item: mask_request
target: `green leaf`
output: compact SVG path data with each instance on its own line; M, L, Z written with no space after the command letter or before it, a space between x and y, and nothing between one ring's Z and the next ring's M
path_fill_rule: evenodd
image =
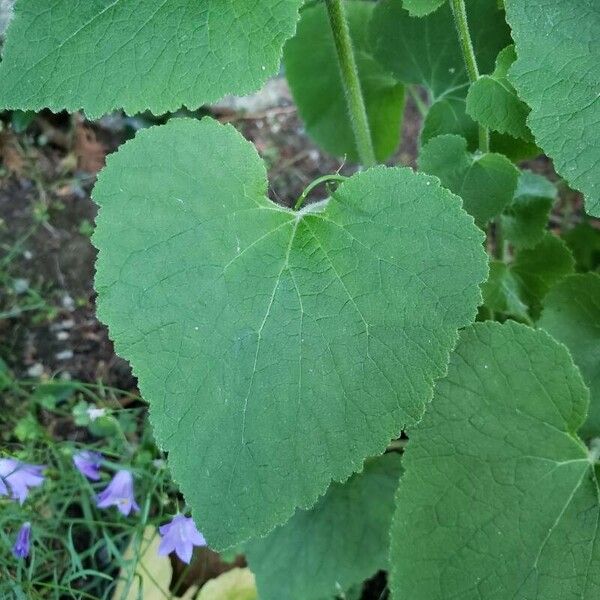
M552 159L557 172L585 195L587 212L600 218L600 149L597 142L600 137L600 102L598 98L598 65L600 61L600 13L596 0L547 0L532 2L521 0L505 0L507 17L512 29L518 58L508 75L521 97L531 108L528 124L537 142Z
M529 323L528 307L522 297L521 283L506 263L494 260L490 262L490 271L488 279L482 286L482 290L484 305L493 312L513 317Z
M328 491L310 511L299 511L284 525L279 527L266 537L249 543L245 548L251 570L255 573L261 600L280 600L285 589L285 598L291 600L317 600L331 597L370 577L380 569L386 569L389 546L389 533L394 507L394 498L401 472L401 463L399 454L389 454L367 462L363 471L342 484L332 484Z
M193 109L216 100L229 93L244 94L258 89L278 68L283 44L294 32L301 0L263 0L259 11L248 6L247 0L162 0L91 0L74 4L67 0L56 0L50 3L37 0L18 0L13 21L9 27L0 68L0 105L6 108L38 110L47 107L54 111L83 109L92 119L120 107L130 114L148 109L157 114L176 110L183 106Z
M510 45L501 51L498 55L494 72L490 75L483 75L470 86L466 99L466 111L475 121L492 130L528 141L533 141L533 137L526 124L526 119L531 109L520 99L507 77L508 69L516 59L514 46Z
M360 467L365 457L380 454L405 425L416 423L431 395L433 380L442 375L458 329L473 320L487 270L482 234L460 207L460 200L439 186L437 180L406 168L374 168L357 174L338 187L332 198L295 212L275 205L266 196L265 167L253 147L232 128L210 120L174 120L166 125L144 130L110 157L93 193L100 210L93 240L99 251L96 281L100 317L108 324L118 352L132 363L145 399L151 404L150 417L158 443L168 451L170 467L206 537L214 547L223 548L266 533L289 518L297 507L310 508L332 480L341 482Z
M447 377L437 384L435 396L419 426L410 433L410 443L403 462L405 471L399 487L392 531L390 588L394 597L415 600L504 600L510 598L522 600L595 600L600 595L600 549L599 540L600 500L598 455L600 448L587 449L575 433L584 421L588 405L588 392L566 349L544 333L512 322L501 324L489 322L478 324L465 330L451 360Z
M550 333L553 337L567 346L580 370L590 390L590 408L588 418L581 430L584 438L600 437L600 275L590 273L567 276L550 290L544 301L544 307L538 325Z
M501 226L504 237L517 248L531 248L540 242L545 234L551 209L557 197L556 187L544 177L524 170L519 177L517 188L513 200L501 216Z
M443 135L432 139L422 148L418 160L420 170L439 177L443 185L458 195L463 199L464 207L475 219L481 227L501 212L511 202L518 182L519 172L509 159L502 155L491 153L472 155L467 150L467 143L464 138L454 135Z
M534 248L520 250L511 266L513 274L519 279L522 296L530 308L530 313L533 318L537 318L540 312L542 300L550 288L567 275L574 272L574 261L572 256L565 244L561 239L547 232L542 239Z
M325 149L334 155L347 156L349 160L358 161L358 154L337 60L336 51L325 4L321 3L302 9L296 36L287 43L284 49L284 63L289 84L300 114L306 125L307 132ZM377 160L383 162L395 151L399 143L404 103L404 87L376 62L370 52L367 37L367 27L373 11L374 4L359 0L353 0L345 3L354 50Z
M592 226L588 223L581 223L564 233L562 237L571 251L576 261L576 270L581 272L594 271L600 267L600 230Z
M539 317L543 300L549 289L564 277L573 272L574 261L564 241L547 232L536 246L518 251L513 262L509 264L493 260L490 265L490 275L482 290L485 306L492 311L527 322Z
M370 27L370 38L375 58L405 84L421 84L428 89L433 100L448 94L456 95L460 89L465 94L469 82L450 7L447 3L432 14L421 18L412 18L399 0L383 0L376 5ZM481 72L491 71L498 52L510 43L510 31L505 22L503 12L498 9L496 0L469 0L467 9L470 22L478 24L472 28L473 43Z
M413 17L422 17L436 10L440 6L445 3L446 0L403 0L403 6Z
M422 146L434 137L446 134L453 134L460 135L466 139L469 151L474 152L478 149L479 140L478 135L478 125L466 112L465 89L451 95L447 95L436 101L431 105L423 122L420 140ZM514 162L535 157L542 153L540 149L533 143L504 134L492 131L490 137L490 146L493 152L505 155Z

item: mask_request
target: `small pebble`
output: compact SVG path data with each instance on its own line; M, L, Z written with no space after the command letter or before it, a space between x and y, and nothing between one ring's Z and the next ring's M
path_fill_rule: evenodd
M42 364L40 363L35 363L35 364L28 368L27 372L28 376L33 378L37 378L42 376L44 372L44 368Z
M68 360L72 358L73 356L73 351L71 350L65 350L55 354L55 358L60 361Z

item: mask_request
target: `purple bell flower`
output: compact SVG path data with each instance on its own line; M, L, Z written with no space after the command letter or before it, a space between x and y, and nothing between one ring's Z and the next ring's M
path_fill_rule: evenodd
M100 468L103 456L100 453L92 451L84 450L73 455L73 462L78 471L90 480L96 481L100 479Z
M30 551L30 541L31 525L28 521L21 526L18 532L16 541L12 549L13 555L17 558L24 558L28 556Z
M164 556L169 554L174 551L183 562L189 564L192 556L193 546L207 546L206 541L203 535L198 531L192 518L186 517L181 514L177 514L170 523L163 525L159 528L159 532L162 537L157 554Z
M114 476L106 488L101 493L96 496L96 500L98 508L107 508L115 505L124 516L128 516L132 510L139 511L139 507L134 498L133 485L133 478L130 472L126 470L119 470Z
M38 487L43 483L44 479L42 472L46 467L42 465L34 465L21 462L15 459L0 459L0 495L8 495L10 489L12 498L17 499L22 505L29 494L29 488Z

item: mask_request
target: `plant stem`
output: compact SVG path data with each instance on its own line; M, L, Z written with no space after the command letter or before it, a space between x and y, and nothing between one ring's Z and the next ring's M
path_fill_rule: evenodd
M294 205L294 210L299 210L310 193L311 191L322 183L329 181L337 181L341 182L345 181L347 177L337 174L329 174L318 178L308 185L298 199Z
M376 161L367 113L358 75L357 67L344 8L342 0L325 0L337 53L338 61L348 109L360 161L366 167L374 165Z
M479 79L479 72L469 30L465 4L464 0L450 0L456 28L470 82L473 83ZM479 148L481 152L489 152L489 130L479 124Z
M421 97L419 90L416 85L407 85L406 88L421 116L423 119L427 115L428 107Z

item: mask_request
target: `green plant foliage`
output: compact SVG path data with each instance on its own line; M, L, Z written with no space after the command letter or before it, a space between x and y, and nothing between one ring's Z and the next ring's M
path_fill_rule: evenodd
M530 320L527 305L523 298L522 283L507 264L502 261L492 260L490 263L490 271L488 279L482 287L482 292L485 306L494 314L506 315L528 323Z
M294 32L301 0L263 0L259 11L248 7L248 0L205 0L201 1L167 0L158 3L153 0L91 0L87 2L18 0L14 20L9 28L0 69L0 103L3 107L36 110L47 107L55 111L83 109L91 118L121 107L129 114L149 109L156 114L176 110L183 106L193 109L231 93L242 94L257 90L278 67L283 44Z
M252 541L246 545L246 554L251 568L255 574L261 600L318 600L331 597L372 576L377 570L387 568L389 544L389 531L395 504L394 499L401 471L401 463L399 454L388 454L367 462L363 471L342 484L334 483L311 510L298 512L284 525L277 528L265 538Z
M458 95L447 95L436 101L430 106L424 119L419 142L423 145L436 136L448 134L460 135L466 139L469 151L474 152L478 149L479 140L477 123L466 113L466 103L463 89ZM518 161L534 157L542 153L535 143L521 139L517 139L509 135L492 131L490 137L490 145L493 152L503 154L513 161Z
M582 436L586 438L600 437L600 275L593 273L573 275L565 278L551 289L544 300L544 307L538 325L550 333L553 337L567 346L580 370L590 390L590 408L588 418L581 430Z
M539 317L543 300L549 289L563 278L573 272L574 261L564 242L550 233L546 233L538 244L531 248L523 249L517 252L513 262L509 264L499 261L492 261L490 265L490 274L488 280L482 287L484 305L493 312L528 322Z
M476 223L482 226L501 212L512 201L517 185L520 171L503 155L492 153L470 155L467 149L467 143L464 138L454 135L443 135L432 139L422 148L418 160L420 170L439 177L443 185L458 195L463 199L464 207L475 219Z
M600 184L597 174L600 167L600 150L598 146L600 135L600 103L598 99L598 65L600 61L600 46L598 33L600 29L600 13L596 0L541 0L534 2L519 0L505 0L506 9L516 46L517 60L511 69L509 76L520 96L532 108L528 123L538 143L553 160L556 169L569 183L585 195L587 212L600 217Z
M529 249L524 249L517 253L515 260L511 266L511 270L521 283L522 296L530 308L530 313L533 318L539 317L542 301L549 289L564 277L574 272L574 260L569 250L561 239L548 232L537 245Z
M343 183L328 201L310 205L298 212L278 207L266 198L265 167L253 147L232 128L207 119L200 122L184 119L143 131L110 157L93 193L100 210L93 240L99 251L96 282L99 316L108 324L118 352L131 362L147 401L157 440L169 453L170 467L210 544L220 549L265 533L286 520L297 507L309 508L332 480L341 481L359 469L365 457L379 454L404 426L416 423L431 396L434 379L442 375L458 329L473 320L480 298L479 285L488 274L482 234L460 207L459 199L439 186L437 179L402 168L377 167L360 173Z
M588 392L566 349L544 333L509 321L503 325L490 322L473 326L464 331L452 357L447 377L437 384L435 396L422 422L410 434L410 443L403 462L405 470L397 496L397 509L392 527L391 588L394 597L415 600L485 600L513 598L533 600L595 599L600 595L598 525L600 517L598 447L588 450L576 434L585 418L588 406Z
M517 188L513 200L501 216L501 226L504 238L517 248L531 248L540 242L545 234L551 209L557 197L556 187L544 177L528 171L523 171L519 178Z
M310 135L326 150L334 155L345 156L354 162L359 159L338 65L335 46L325 5L321 3L302 9L296 36L287 43L284 49L284 62L287 78L300 114ZM367 27L375 5L361 0L346 1L346 10L376 156L379 161L384 161L395 151L399 143L404 105L404 87L374 60L369 49L367 37Z
M508 70L516 59L514 46L510 45L501 51L498 55L494 72L490 75L483 75L470 86L466 99L466 113L476 121L491 130L529 141L533 141L533 137L526 124L526 120L530 111L528 106L520 99L507 77Z
M434 11L447 0L403 0L403 7L408 10L411 16L420 17L424 16Z
M588 223L581 223L564 233L562 237L571 251L576 261L576 270L580 272L597 271L600 266L600 229L594 227Z
M420 18L411 17L403 7L401 0L383 0L376 5L370 27L370 38L375 58L405 84L420 84L427 88L433 101L443 96L459 96L464 98L468 85L468 76L455 28L450 6L446 4L430 15ZM498 52L510 43L510 31L504 20L504 13L498 9L496 0L469 0L468 5L468 17L478 26L472 28L473 43L481 72L491 72Z

